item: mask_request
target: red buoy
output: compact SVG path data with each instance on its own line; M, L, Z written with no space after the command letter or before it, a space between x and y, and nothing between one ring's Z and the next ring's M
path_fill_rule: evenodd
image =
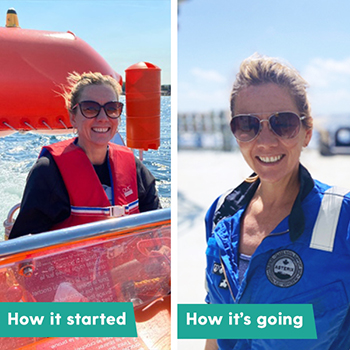
M141 62L131 66L126 69L125 85L126 103L126 134L127 146L134 149L140 149L145 150L152 149L157 150L160 145L160 114L161 84L160 75L161 69L153 64L146 62Z

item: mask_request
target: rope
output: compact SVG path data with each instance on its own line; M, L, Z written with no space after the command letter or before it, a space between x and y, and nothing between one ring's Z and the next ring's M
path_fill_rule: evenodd
M17 131L17 129L13 127L9 124L7 122L3 122L4 125L11 129L15 131ZM64 120L59 119L59 121L63 126L64 128L68 130L70 128L62 121ZM37 129L27 122L24 122L24 124L33 130L37 130ZM54 130L44 121L41 122L50 130Z
M2 123L11 129L15 131L18 131L16 129L7 123L5 122Z
M65 128L65 129L69 129L68 128L65 124L60 118L59 121Z
M7 240L9 236L15 220L13 218L15 212L20 209L20 203L11 208L8 214L7 218L3 223L3 225L5 229L5 240Z
M41 122L49 129L52 130L52 128L44 121Z
M36 130L34 127L27 122L25 122L23 123L32 129L32 130Z

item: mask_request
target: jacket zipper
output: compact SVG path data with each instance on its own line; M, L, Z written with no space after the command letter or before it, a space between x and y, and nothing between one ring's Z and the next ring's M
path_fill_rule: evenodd
M221 267L222 267L225 278L226 281L229 288L230 293L235 303L236 303L236 299L232 291L232 289L226 273L225 266L220 253L220 257Z
M221 266L222 267L225 278L226 281L229 288L229 289L231 296L235 303L237 303L236 297L234 295L232 289L232 287L228 278L227 275L224 263L221 256L221 252L220 254L220 258ZM277 233L272 233L264 238L262 241L262 242L268 237L273 236L277 236L285 234L289 232L289 229L283 232ZM241 295L242 295L244 291L242 291ZM244 279L242 282L243 283Z

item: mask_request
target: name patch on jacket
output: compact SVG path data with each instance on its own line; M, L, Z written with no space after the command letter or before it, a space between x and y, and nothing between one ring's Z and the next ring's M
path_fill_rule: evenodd
M298 254L291 250L281 250L270 257L267 263L266 268L266 273L267 277L272 284L278 287L285 288L291 287L297 283L301 279L303 272L303 262Z

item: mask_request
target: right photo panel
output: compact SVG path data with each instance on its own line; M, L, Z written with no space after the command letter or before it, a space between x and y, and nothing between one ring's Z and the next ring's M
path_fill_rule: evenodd
M177 268L178 288L178 349L186 350L279 349L333 349L348 350L350 346L350 49L350 24L348 17L350 5L340 1L329 3L312 1L276 2L243 1L178 0L178 7L178 242Z

